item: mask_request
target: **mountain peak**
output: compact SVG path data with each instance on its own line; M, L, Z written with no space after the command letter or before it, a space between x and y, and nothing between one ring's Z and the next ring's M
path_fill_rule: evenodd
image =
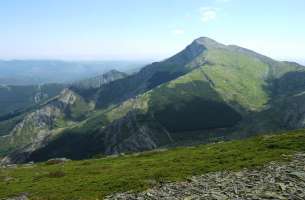
M196 39L193 41L200 42L216 42L216 41L208 37L200 37Z
M226 46L210 38L206 37L200 37L196 39L195 39L193 43L201 45L208 49L213 48L222 48L226 47Z
M166 60L169 64L170 62L172 66L178 65L180 66L184 66L192 61L197 57L203 52L207 50L212 49L226 48L227 46L224 45L219 43L214 40L207 37L201 37L194 40L194 41L183 50L177 54L170 58Z

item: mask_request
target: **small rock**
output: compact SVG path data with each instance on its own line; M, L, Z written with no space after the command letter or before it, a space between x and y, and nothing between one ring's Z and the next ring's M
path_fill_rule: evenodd
M268 192L270 191L266 192L262 195L262 197L270 199L274 199L284 200L288 199L274 192Z
M5 177L4 180L6 182L8 182L14 179L15 178L9 177Z
M287 187L286 186L284 183L280 183L278 184L281 190L284 191L285 191Z
M26 194L21 194L20 196L6 199L7 200L29 200L29 199Z
M46 161L46 164L50 165L55 164L64 163L72 160L65 158L54 158L52 159L48 159L50 160Z
M290 175L298 178L304 181L305 181L305 172L296 172L298 171L290 173Z

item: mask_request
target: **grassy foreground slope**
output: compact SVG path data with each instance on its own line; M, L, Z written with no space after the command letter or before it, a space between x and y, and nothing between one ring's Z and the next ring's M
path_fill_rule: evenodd
M293 131L284 134L263 136L252 138L245 140L227 142L189 147L178 148L166 151L151 152L135 155L130 155L97 159L67 162L63 164L55 164L41 163L30 166L22 165L16 168L4 169L0 169L0 199L13 196L17 196L25 192L32 199L102 199L105 195L117 192L121 192L131 190L136 191L140 191L159 183L170 181L181 181L193 175L197 175L209 172L223 170L236 170L247 167L253 167L261 165L274 160L283 160L282 154L291 154L297 151L305 151L305 130Z

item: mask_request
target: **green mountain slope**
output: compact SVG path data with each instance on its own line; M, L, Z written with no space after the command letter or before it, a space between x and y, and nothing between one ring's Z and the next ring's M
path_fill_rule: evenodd
M78 121L85 118L91 107L80 96L73 92L67 89L66 89L61 92L59 96L49 101L39 108L33 111L31 111L23 117L17 125L10 130L8 134L0 138L1 153L5 153L19 148L20 147L31 150L37 148L46 139L57 132L57 130L63 127L67 127L72 125ZM17 160L20 158L16 158Z
M76 126L80 122L87 118L92 110L94 110L95 104L91 101L87 101L80 95L71 89L65 88L54 98L48 98L46 102L41 103L37 102L36 108L31 108L25 111L9 115L0 122L0 131L2 131L4 136L0 137L0 155L4 155L12 152L16 156L14 160L16 161L25 159L23 155L19 156L20 152L30 152L41 146L43 146L47 139L54 136L65 128ZM126 75L117 71L111 71L98 77L91 79L87 79L74 84L70 87L76 90L84 90L84 88L89 90L93 85L95 88L97 81L99 85L101 85L125 77Z
M85 89L99 88L103 85L113 81L127 77L127 74L124 73L116 70L111 70L101 75L95 77L82 80L73 83L73 86L78 88Z
M293 63L279 62L249 50L232 45L226 46L208 38L199 38L179 53L168 59L158 63L154 63L145 67L137 73L102 85L96 88L79 88L71 87L69 91L82 100L74 106L69 106L73 113L86 114L77 117L72 115L65 115L61 119L63 125L59 131L47 138L43 144L28 151L21 148L11 154L4 160L27 161L41 161L54 157L67 157L75 159L89 158L97 154L111 154L149 150L161 147L173 146L199 142L208 142L221 139L228 139L248 137L259 132L266 132L284 129L302 128L305 124L305 119L303 115L305 108L302 104L303 91L305 91L304 78L304 68ZM13 159L22 152L23 159ZM66 125L71 119L78 124ZM52 126L49 131L55 131Z

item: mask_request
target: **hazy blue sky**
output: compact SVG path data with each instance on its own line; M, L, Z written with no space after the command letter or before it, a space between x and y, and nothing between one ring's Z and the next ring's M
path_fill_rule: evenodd
M305 0L299 0L106 0L1 0L0 5L0 59L27 59L31 58L40 59L44 58L71 59L160 59L170 56L183 48L194 39L200 36L206 36L226 44L235 44L253 49L277 59L298 60L305 60Z

